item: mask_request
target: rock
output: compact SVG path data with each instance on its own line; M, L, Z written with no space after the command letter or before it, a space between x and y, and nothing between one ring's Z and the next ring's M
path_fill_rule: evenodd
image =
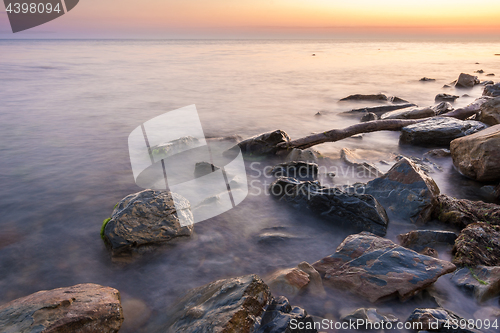
M178 139L156 145L151 147L151 155L157 160L158 160L180 153L180 152L200 146L200 142L197 138L189 136L185 136L187 137L182 137Z
M318 163L318 159L319 153L311 148L302 150L303 149L299 149L295 148L287 155L286 160L288 162L294 161L301 162L305 162Z
M462 72L459 76L455 85L455 87L460 88L471 88L475 85L480 83L479 82L478 77L463 73Z
M491 126L495 125L500 124L500 97L496 97L488 101L481 105L480 110L479 118L478 120L486 124Z
M499 295L500 293L500 267L498 266L492 267L478 266L475 268L463 268L456 271L453 275L451 280L458 287L470 295L473 295L478 301L483 302Z
M445 86L444 84L442 88L446 88L444 89L448 88L451 88L451 86L447 84L445 84Z
M436 149L430 150L423 155L426 156L437 158L442 158L451 156L451 153L449 149L446 149L442 148L440 149Z
M365 189L365 193L373 196L391 213L405 220L409 220L413 223L425 223L431 218L431 214L437 201L436 198L439 193L439 188L432 178L428 176L414 163L408 159L403 157L386 174L367 183Z
M361 117L360 122L366 122L371 121L378 120L378 116L375 113L371 112L367 112Z
M437 251L435 249L428 247L425 248L419 252L417 253L428 256L438 259L439 259L439 255Z
M400 104L409 103L409 101L403 99L395 96L393 96L389 98L389 101L394 104Z
M381 115L381 119L417 119L431 117L435 116L435 112L429 106L424 108L411 108L400 110L392 111Z
M480 331L473 329L464 328L460 328L453 329L453 323L456 322L459 327L460 325L460 321L466 321L465 319L448 310L443 308L429 309L417 308L413 312L407 320L407 322L414 323L419 323L423 324L422 329L434 332L453 333L480 333ZM447 325L452 326L447 329Z
M359 177L361 173L363 178L378 177L384 174L374 166L374 165L361 160L361 157L351 150L347 148L342 148L340 154L342 160L349 165L357 169L355 170Z
M356 109L353 109L349 111L344 112L344 114L347 113L374 113L378 115L379 114L385 113L391 111L408 108L411 107L416 107L416 105L411 103L402 103L404 104L389 105L385 105L372 107L368 107Z
M122 304L124 316L124 323L123 327L120 331L120 333L134 333L139 331L142 326L146 324L151 315L152 311L148 306L143 300L123 297L122 300Z
M279 164L275 166L271 169L270 174L277 178L286 177L290 177L294 178L298 180L316 180L318 173L318 165L315 163L293 161Z
M404 234L397 235L401 245L407 248L411 249L415 251L421 251L428 247L433 247L449 245L454 245L455 240L457 239L457 235L455 233L446 231L424 230L417 230Z
M321 112L318 112L314 115L317 116L321 116L322 115Z
M206 332L248 333L253 332L260 322L260 317L271 299L271 295L268 287L257 275L248 275L242 277L219 280L189 291L178 303L154 320L150 320L148 328L144 331L154 333L166 333L183 332L187 333Z
M241 150L243 154L250 156L273 155L282 150L276 146L281 143L287 143L291 140L287 133L281 130L276 130L276 131L265 133L242 141L237 144ZM237 151L236 146L223 153L227 156L231 154L235 151Z
M378 101L376 102L384 101L388 101L388 97L386 95L382 94L370 94L366 95L360 94L354 94L341 99L339 100L342 101Z
M474 73L479 73L480 74L484 73L484 70L480 69L481 70L474 71Z
M293 297L297 295L301 292L309 291L316 296L322 296L326 294L322 283L321 277L317 271L312 266L306 262L302 262L297 267L288 269L282 269L275 272L266 277L264 280L273 292L289 297Z
M480 193L482 197L487 199L491 201L494 201L496 198L496 190L495 186L491 185L485 185L487 186L482 186L480 189Z
M500 150L497 148L500 147L500 124L488 128L472 135L457 139L451 142L450 147L453 163L460 173L467 177L480 181L492 181L500 179Z
M310 282L308 285L307 290L313 295L322 297L326 295L325 289L324 289L322 281L321 276L312 265L304 261L298 264L297 268L308 274Z
M488 73L490 74L486 74L486 76L495 76L495 74L493 73Z
M384 209L372 195L358 194L349 194L338 189L323 187L317 182L306 182L298 181L292 178L280 178L271 184L270 189L270 195L282 201L291 204L297 208L308 209L314 214L333 223L347 226L356 230L367 230L379 235L385 235L388 223L388 219Z
M469 225L463 230L457 239L454 246L453 251L454 256L453 263L459 266L465 266L474 267L478 265L491 266L500 266L500 225L491 225L487 223L475 223Z
M343 322L356 323L361 323L357 320L364 322L366 326L357 326L356 329L366 329L374 326L369 326L371 325L385 323L395 323L400 322L398 318L391 314L387 314L381 313L375 308L360 308L351 313L344 316L339 319Z
M485 203L481 201L472 201L464 199L458 199L443 195L439 195L437 198L438 203L435 207L435 209L432 216L442 222L454 225L460 229L464 229L467 225L480 222L491 223L491 224L500 225L500 206L492 203Z
M266 228L262 229L257 238L257 242L262 245L274 245L277 243L282 243L282 242L294 240L300 238L290 233L289 233L286 227L272 227L270 228Z
M488 85L494 85L494 81L488 80L486 81L484 81L479 84L484 86Z
M206 162L199 162L195 164L195 169L194 174L196 178L198 178L209 174L215 171L220 169L220 168L210 163Z
M266 309L262 317L261 325L254 333L316 333L318 332L314 327L314 321L312 317L307 315L306 311L299 307L292 307L289 302L285 297L281 296L272 300ZM304 327L301 329L297 328L299 327Z
M434 283L440 276L454 271L455 267L452 263L423 255L398 245L387 239L366 232L362 233L348 236L339 246L334 254L313 264L314 268L323 276L324 283L336 288L348 290L365 298L372 302L381 301L397 294L403 301L413 296L419 291Z
M488 126L480 122L471 120L464 121L449 117L434 117L434 118L402 128L400 136L400 143L427 146L448 146L452 140L472 134L484 129Z
M440 102L440 103L430 108L435 112L435 115L441 115L450 112L454 110L453 106L448 102Z
M83 333L104 332L118 332L124 320L119 291L115 289L94 284L79 284L72 287L41 291L0 306L0 328L1 332L24 333L68 333L79 332Z
M103 227L102 234L104 240L111 248L113 255L126 254L133 252L141 252L152 246L157 246L168 242L176 238L190 236L193 230L192 222L193 218L188 201L182 197L174 193L151 190L145 190L126 197L119 202L112 213L111 218ZM180 213L182 221L191 221L191 225L181 226L179 218ZM182 211L176 210L176 207L183 207Z
M441 94L436 95L435 100L435 102L456 102L454 101L460 97L461 96L447 94L443 93L439 93Z
M427 82L436 81L435 79L431 78L424 77L422 78L418 81Z
M500 83L495 84L491 83L493 84L489 84L485 85L485 87L483 91L483 96L498 97L500 96Z

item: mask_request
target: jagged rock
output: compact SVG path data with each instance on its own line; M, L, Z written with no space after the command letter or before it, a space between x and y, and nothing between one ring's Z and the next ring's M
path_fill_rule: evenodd
M455 85L455 87L460 88L472 88L474 85L479 84L480 81L479 81L477 76L473 76L468 74L462 73L459 76Z
M72 287L41 291L0 306L0 331L7 333L36 333L40 332L47 333L68 333L79 332L83 333L102 332L118 332L124 320L119 292L115 289L94 284L79 284Z
M275 166L271 169L270 174L277 178L286 177L291 177L300 180L316 180L318 173L318 165L315 163L293 161L279 164Z
M495 125L500 124L500 97L496 97L488 101L481 105L480 110L479 118L478 120L486 124L491 126Z
M429 151L424 154L424 156L428 156L436 158L442 158L451 156L451 152L449 149L445 149L441 148L442 149L434 149Z
M340 156L342 160L348 164L356 169L355 171L358 175L362 174L363 178L378 177L384 174L376 167L372 164L362 160L361 156L360 156L353 151L347 148L342 148L340 152Z
M321 277L317 271L312 266L306 262L302 262L297 267L288 269L282 269L275 272L266 277L264 280L273 292L289 297L293 297L299 294L299 292L308 290L313 294L317 296L324 295L325 293L322 283Z
M454 256L453 263L459 266L465 266L474 267L478 265L491 266L500 266L500 225L491 225L487 223L475 223L469 225L463 230L457 239L454 246L453 251Z
M103 225L102 236L105 241L111 248L113 255L123 254L127 254L131 252L141 252L149 247L163 244L177 238L190 236L193 230L193 216L191 211L189 202L184 198L174 193L151 190L145 190L143 191L129 195L120 201L114 209L109 221ZM179 216L181 216L182 221L190 221L190 225L182 227L180 223ZM182 210L176 210L176 207L182 207Z
M436 81L435 79L431 78L424 77L419 80L420 81L425 82L429 82Z
M497 84L490 83L492 84L486 84L482 94L483 96L498 97L500 96L500 83L495 83Z
M469 135L485 129L487 126L481 122L470 120L463 121L461 120L449 117L434 117L434 118L402 128L400 136L400 143L427 146L448 146L455 139Z
M366 329L372 325L378 323L395 323L400 322L398 318L391 314L385 314L380 312L375 308L360 308L349 314L344 316L339 319L343 322L361 323L357 320L369 325L363 326L357 326L357 329Z
M312 149L306 149L304 150L295 148L287 155L286 160L288 162L296 161L301 162L305 162L318 163L318 155L320 154Z
M372 302L385 299L391 296L397 295L403 300L410 298L418 292L435 282L440 276L454 271L455 267L452 263L423 255L398 245L387 239L365 232L355 235L350 235L341 243L334 254L313 264L314 268L323 276L324 283L333 287L350 291L363 297Z
M337 224L346 226L358 230L367 230L379 235L385 235L388 223L388 219L384 208L379 204L377 200L370 195L360 194L348 194L338 189L323 187L317 182L304 182L296 180L292 178L280 178L271 184L270 189L270 194L281 201L286 202L298 208L307 209L322 218Z
M496 266L494 267L478 266L475 268L463 268L456 271L451 278L452 282L468 294L474 296L478 301L483 302L500 294L500 267Z
M220 168L210 163L206 162L199 162L195 164L195 169L194 174L196 178L198 178L209 174L215 171L220 169Z
M398 235L398 239L401 245L415 251L421 251L428 247L434 247L446 245L454 245L455 240L457 239L457 235L455 233L446 231L424 230L415 230L408 233Z
M426 309L418 308L420 309L415 309L406 322L416 323L420 323L423 325L421 329L434 332L451 333L480 333L480 331L473 329L463 328L463 329L459 327L455 329L452 327L454 322L458 323L458 326L460 326L460 320L465 321L465 319L448 310L443 308L430 309ZM446 326L451 326L450 329Z
M450 147L453 163L460 173L470 178L480 181L492 181L500 179L500 148L500 124L488 128L472 135L457 139L451 142Z
M435 102L456 102L454 101L460 97L461 96L447 94L445 93L441 93L435 96Z
M357 109L353 109L349 111L343 112L348 114L353 113L374 113L378 115L384 113L391 111L408 108L411 107L416 107L417 105L410 103L402 103L404 104L386 105L378 106L361 108Z
M145 331L153 333L170 333L183 332L187 333L210 332L245 333L255 332L260 322L263 313L271 298L269 289L260 278L255 275L248 275L242 277L219 280L190 291L170 309L150 322Z
M440 102L440 103L430 108L435 112L435 115L441 115L450 112L454 110L453 106L448 102Z
M312 317L307 315L306 311L299 307L292 307L289 302L285 297L281 296L280 297L273 299L267 307L264 314L263 314L260 327L254 333L317 333L317 331L314 327L314 321Z
M342 101L378 101L376 102L384 101L388 101L388 97L386 95L382 94L370 94L366 95L360 94L354 94L341 99L339 100Z
M381 115L381 119L417 119L430 117L435 116L435 112L432 108L428 107L422 108L411 108L400 110L392 111Z
M372 195L392 214L415 223L424 223L428 221L436 203L436 197L439 193L439 188L432 178L428 177L417 165L403 156L386 174L367 183L364 193Z
M435 209L432 216L442 222L454 225L460 229L464 229L467 225L480 222L491 223L491 224L500 225L500 206L492 203L485 203L481 201L472 201L464 199L458 199L443 195L439 195L437 198L438 203L435 207Z
M371 112L367 112L361 117L360 122L366 122L371 121L378 120L378 116L375 113Z
M397 96L393 96L389 98L389 101L394 104L403 104L408 103L410 102L406 100L398 97Z
M277 130L275 131L266 133L241 141L236 145L241 149L242 153L250 156L269 155L273 155L282 150L276 146L281 143L286 143L290 141L290 138L287 133L281 130ZM223 153L227 156L232 153L236 150L236 146Z

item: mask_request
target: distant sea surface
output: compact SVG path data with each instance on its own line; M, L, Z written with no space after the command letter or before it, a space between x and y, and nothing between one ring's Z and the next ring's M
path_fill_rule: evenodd
M342 117L339 113L360 105L339 103L339 99L351 94L381 93L402 98L420 106L431 106L437 93L469 94L457 100L455 107L468 104L482 94L482 86L465 92L442 88L462 72L472 74L481 68L485 74L477 74L481 80L497 80L500 72L500 42L473 42L341 41L329 40L307 41L216 41L54 40L0 40L0 304L37 291L88 282L111 286L120 290L124 300L141 299L154 312L170 305L187 290L219 278L254 273L264 275L279 267L292 267L302 261L313 262L333 252L347 234L311 217L301 216L262 197L252 199L218 218L195 225L196 238L127 265L113 263L99 235L102 220L109 216L117 201L141 189L135 185L128 156L127 137L133 129L153 117L187 105L196 104L206 136L240 135L245 137L280 128L294 138L356 123L357 119ZM336 157L341 147L374 149L420 156L425 150L398 146L398 133L384 132L365 135L362 140L346 140L316 147L322 153ZM269 248L259 247L254 237L262 228L286 225L308 239L298 244ZM443 192L461 197L478 198L476 185L463 181L448 163L443 173L434 175ZM473 302L454 299L458 311L470 314L479 309ZM298 302L318 316L324 316L324 305L305 300ZM394 307L403 316L411 311L410 307ZM126 321L124 331L138 330ZM435 78L434 82L419 82L422 77ZM399 228L387 236L394 240ZM364 305L355 299L353 305Z

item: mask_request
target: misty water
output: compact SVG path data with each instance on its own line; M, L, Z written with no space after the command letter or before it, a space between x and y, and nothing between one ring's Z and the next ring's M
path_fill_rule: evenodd
M481 80L487 80L486 73L500 73L500 43L412 42L396 41L15 41L1 40L0 48L0 305L37 291L90 282L118 288L124 302L135 299L143 300L155 317L190 289L218 279L255 273L262 277L280 268L293 267L303 261L312 263L332 253L350 232L276 202L264 194L257 195L256 189L271 178L257 175L247 160L249 180L260 180L244 202L231 211L195 225L195 235L190 239L166 246L129 264L113 262L99 234L102 221L110 215L115 204L126 195L142 190L134 182L128 154L127 137L133 129L151 118L187 105L196 104L206 136L215 137L235 134L246 137L277 129L283 129L293 138L357 123L360 117L341 117L340 112L364 105L337 102L340 98L357 93L381 93L402 98L421 106L431 106L437 93L469 94L457 100L455 107L467 105L482 94L482 86L466 91L442 88L461 74L483 69L486 74L478 74ZM380 132L317 146L317 150L336 161L342 147L421 157L429 148L399 146L397 132ZM290 301L316 316L337 319L348 310L371 305L357 296L330 289L328 298L298 297ZM461 198L487 200L479 189L481 184L463 178L454 170L450 158L438 161L444 171L431 174L443 193ZM479 305L450 284L448 275L440 278L435 287L444 293L446 307L467 318L475 318L490 311L491 306L498 307L498 298ZM434 306L424 294L404 303L393 301L376 306L394 314L404 321L416 307ZM268 245L257 242L263 228L284 227L297 238L292 241ZM390 220L387 238L397 242L396 235L418 228L405 221ZM334 178L336 185L369 180L341 174ZM458 231L432 221L423 228ZM140 331L127 320L127 307L123 332ZM452 260L449 248L439 252L442 259ZM435 82L418 82L423 76L435 78ZM274 161L258 161L262 167Z

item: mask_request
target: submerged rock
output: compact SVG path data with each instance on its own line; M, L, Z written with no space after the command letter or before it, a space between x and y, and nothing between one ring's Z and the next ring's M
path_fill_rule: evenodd
M373 302L397 295L403 300L410 298L418 292L435 282L440 276L454 271L456 267L452 263L423 255L398 245L387 239L366 232L348 236L339 246L334 254L313 264L314 268L323 275L324 283L336 288L348 290Z
M478 301L482 302L497 296L500 294L500 267L498 266L494 267L478 266L475 268L463 268L456 271L452 277L452 282L469 295L473 295Z
M454 256L453 263L459 266L465 266L474 267L478 265L491 266L500 266L500 225L491 225L487 223L475 223L469 225L463 230L457 239L454 246L453 251Z
M436 81L435 79L426 77L424 77L419 80L420 81L425 82L429 82Z
M465 319L446 309L442 308L431 309L427 308L428 309L418 308L420 309L415 309L406 322L415 323L421 323L422 325L421 329L434 332L453 333L481 333L478 330L465 328L453 328L453 323L459 323L456 325L460 326L460 322L467 322Z
M434 111L435 115L441 115L450 112L454 110L453 106L448 102L442 102L430 108Z
M275 131L262 134L242 141L237 144L241 150L243 154L252 156L269 155L274 155L279 151L284 150L276 146L281 143L286 143L290 141L290 138L287 133L281 130L275 130ZM234 151L237 151L236 146L223 153L227 155Z
M432 108L428 107L422 108L411 108L400 110L392 111L381 115L381 119L418 119L430 117L435 116L435 112Z
M307 209L322 218L337 224L352 228L359 231L364 230L369 231L382 236L386 234L387 226L389 221L384 209L373 196L364 194L349 194L338 189L323 187L317 182L304 182L296 180L292 178L280 178L271 184L270 189L270 194L281 201L286 202L298 208Z
M124 320L119 292L115 289L94 284L80 284L72 287L41 291L0 306L0 328L1 332L32 333L68 333L79 332L83 333L98 332L118 332Z
M263 314L260 327L254 333L315 333L319 332L314 328L314 322L312 317L307 315L306 311L299 307L292 307L287 298L280 296L280 297L273 299L267 307L264 314ZM294 329L295 326L303 327L303 329ZM290 323L293 319L293 324Z
M367 183L365 189L365 193L374 196L390 213L413 223L425 223L431 218L431 214L437 202L436 198L439 193L439 188L432 178L428 176L414 163L403 156L386 174Z
M400 136L400 143L427 146L449 146L451 141L458 138L473 134L486 128L487 126L481 122L470 120L464 121L449 117L434 117L434 118L402 128Z
M483 91L483 96L498 97L500 96L500 83L497 83L495 84L492 83L490 84L485 85L485 87Z
M360 122L366 122L371 121L378 120L378 116L375 113L371 112L367 112L361 117Z
M491 126L495 125L500 124L500 97L496 97L488 101L481 105L480 110L479 118L478 120L486 124Z
M271 169L270 174L277 178L286 177L291 177L300 180L316 180L318 175L318 165L315 163L293 161L279 164L275 166Z
M113 212L110 219L103 227L102 236L105 241L111 248L113 255L123 254L127 254L131 252L140 252L150 246L157 246L165 243L177 238L190 236L193 230L193 216L190 209L190 205L188 201L182 197L174 193L151 190L145 190L140 192L127 196L118 203ZM182 221L190 221L191 225L182 227L178 215L181 214ZM181 211L177 210L176 207L182 207Z
M474 201L463 199L458 199L450 197L446 195L441 195L437 197L438 202L432 216L442 222L454 225L460 229L464 229L467 225L480 222L491 223L491 224L500 225L500 206L495 204L482 202L483 201Z
M480 83L477 76L473 76L468 74L462 73L459 76L455 85L455 87L460 88L471 88L475 85Z
M400 322L398 318L391 314L385 314L380 312L375 308L360 308L349 314L344 316L339 319L343 322L358 323L361 321L367 326L363 327L356 327L359 329L366 329L377 323L395 323Z
M447 94L445 93L441 93L435 96L435 102L456 102L454 101L460 97L461 96Z
M388 101L388 97L386 95L382 94L370 94L366 95L362 94L353 94L355 95L350 95L346 97L339 100L340 101L375 101L379 102L382 101Z
M428 247L434 247L446 245L454 245L455 240L457 239L457 235L455 233L446 231L424 230L416 230L405 234L398 235L398 239L401 245L405 247L419 252L423 250Z
M472 135L457 139L451 142L450 147L453 163L460 173L470 178L480 181L492 181L500 179L500 124L486 129Z
M198 178L209 174L215 171L220 169L220 168L210 163L206 162L199 162L195 164L195 169L194 174L196 178Z

